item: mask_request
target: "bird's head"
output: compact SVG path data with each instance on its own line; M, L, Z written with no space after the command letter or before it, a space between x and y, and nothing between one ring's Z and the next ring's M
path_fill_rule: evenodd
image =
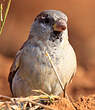
M68 37L67 26L67 17L63 12L55 10L46 10L42 12L35 18L33 25L32 23L32 25L30 33L31 36L36 37L40 40L45 41L50 40L48 41L54 42L59 41L57 42L62 42L66 36L67 37Z

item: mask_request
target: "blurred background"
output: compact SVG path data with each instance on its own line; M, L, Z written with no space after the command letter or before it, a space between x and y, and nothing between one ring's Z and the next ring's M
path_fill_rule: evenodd
M84 1L78 0L46 0L48 1L42 0L39 1L35 0L36 1L30 0L13 0L10 8L2 34L0 37L0 94L6 95L10 96L11 95L7 78L8 76L10 67L13 61L15 55L18 50L27 38L28 37L31 25L36 15L40 13L41 11L49 9L54 9L63 11L68 17L69 40L75 50L77 56L78 66L77 73L75 77L73 79L72 83L70 83L69 87L67 87L68 94L72 96L73 97L78 97L82 95L86 95L93 94L95 93L95 20L95 0L82 0ZM8 0L1 0L0 3L3 3L4 10L6 8Z

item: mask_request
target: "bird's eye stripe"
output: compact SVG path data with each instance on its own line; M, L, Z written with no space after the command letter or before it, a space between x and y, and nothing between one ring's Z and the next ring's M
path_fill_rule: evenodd
M46 23L47 25L50 21L51 20L47 17L43 17L45 16L39 18L39 22Z

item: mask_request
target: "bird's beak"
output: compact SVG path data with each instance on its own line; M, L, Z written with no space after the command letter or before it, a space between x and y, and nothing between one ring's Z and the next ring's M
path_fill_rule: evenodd
M61 32L65 30L66 28L66 21L64 19L61 19L57 20L53 26L54 31L58 31Z

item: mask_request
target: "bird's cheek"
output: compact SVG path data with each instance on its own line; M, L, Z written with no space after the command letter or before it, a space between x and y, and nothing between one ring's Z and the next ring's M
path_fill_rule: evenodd
M42 23L40 24L41 28L41 31L44 32L46 31L46 26Z

